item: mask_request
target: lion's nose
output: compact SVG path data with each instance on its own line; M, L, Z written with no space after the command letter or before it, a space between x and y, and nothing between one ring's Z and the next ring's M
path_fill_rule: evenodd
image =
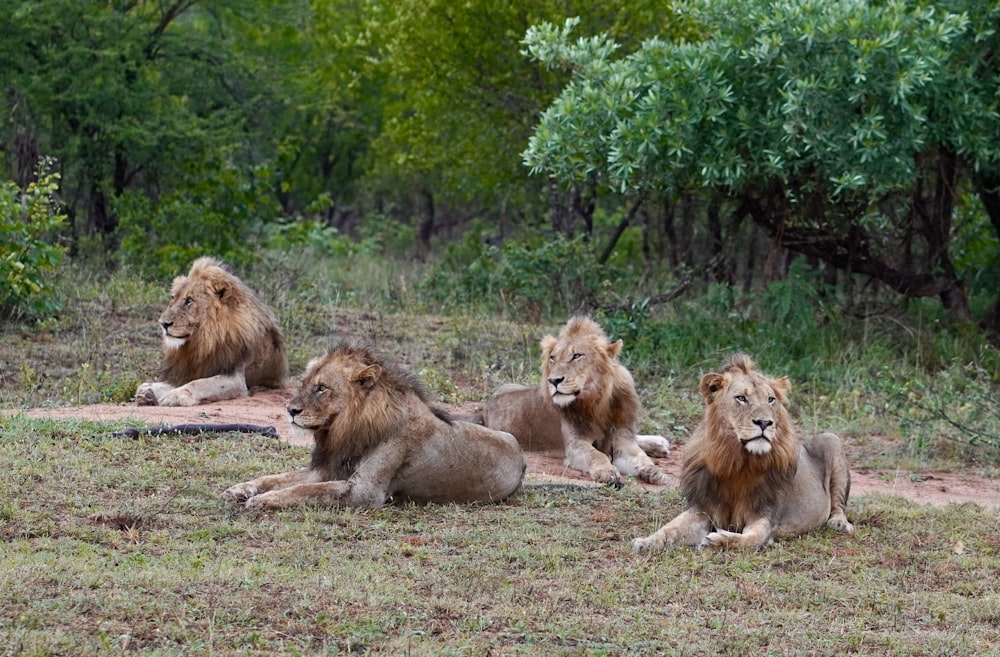
M549 378L548 381L552 386L556 387L563 382L565 377L557 377L555 378Z
M766 429L773 424L773 421L768 419L757 419L752 421L760 428L763 433Z
M293 407L286 407L289 414L292 418L293 418L300 414L302 410L301 408Z
M167 330L172 326L173 322L160 322L160 325L165 332Z

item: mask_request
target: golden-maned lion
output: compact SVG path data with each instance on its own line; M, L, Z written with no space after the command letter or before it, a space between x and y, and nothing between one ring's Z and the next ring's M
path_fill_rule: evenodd
M853 534L854 528L845 515L850 486L850 473L839 437L825 432L802 445L785 407L789 384L787 377L773 379L757 371L751 357L739 352L727 358L720 372L704 375L699 388L706 401L704 417L686 447L681 486L687 502L687 509L652 535L634 539L633 546L638 551L658 550L669 544L680 543L701 548L754 547L768 545L773 539L800 535L825 524L837 530Z
M187 275L175 277L172 286L170 303L159 319L162 335L163 358L159 381L141 383L135 395L138 405L187 406L244 396L253 387L277 388L283 385L288 369L283 337L273 313L244 283L213 258L203 257L195 261Z
M228 488L223 496L252 508L281 508L309 502L338 506L379 507L391 498L440 503L497 502L519 489L526 469L523 455L513 436L475 424L453 420L444 410L429 405L429 396L417 377L363 343L346 342L333 346L325 356L309 363L298 392L286 405L293 426L312 433L314 445L310 467L288 473L265 476Z
M632 376L618 360L623 341L611 342L598 324L586 317L573 317L563 328L557 338L547 334L542 340L542 380L540 386L530 387L508 384L498 389L487 403L483 419L486 426L513 434L524 449L542 451L563 449L566 465L590 474L595 481L616 485L620 483L619 473L636 476L640 479L655 484L667 484L667 477L653 462L637 440L636 429L641 406ZM661 436L642 437L650 449L664 456L668 445Z

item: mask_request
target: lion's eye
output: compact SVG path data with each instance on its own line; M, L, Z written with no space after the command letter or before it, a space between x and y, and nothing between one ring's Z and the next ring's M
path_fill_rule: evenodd
M575 361L583 357L583 354L579 353L573 353L571 357L571 361Z
M747 397L744 395L739 395L735 396L736 401L741 404L746 404L747 402Z
M322 384L318 384L313 387L313 389L316 394L320 394L327 391L329 389L324 385Z
M768 404L773 404L776 400L777 399L773 396L770 396L768 399Z
M184 306L189 306L193 303L193 299L190 297L185 297L184 301L183 302Z

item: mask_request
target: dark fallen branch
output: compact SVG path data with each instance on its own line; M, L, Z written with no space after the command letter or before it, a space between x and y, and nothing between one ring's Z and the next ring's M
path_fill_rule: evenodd
M274 426L265 426L246 424L180 424L178 425L130 428L110 434L112 438L119 438L126 437L136 439L141 436L184 435L199 435L205 433L254 433L273 438L280 438Z

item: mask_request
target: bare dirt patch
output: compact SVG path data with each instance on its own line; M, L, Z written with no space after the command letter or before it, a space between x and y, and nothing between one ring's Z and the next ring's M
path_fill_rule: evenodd
M24 413L29 416L56 419L81 419L99 422L135 422L137 426L188 424L252 424L274 427L282 439L292 444L308 445L291 433L284 404L293 395L291 390L257 392L251 397L191 407L177 408L103 404L75 407L37 408L8 412ZM973 503L989 509L1000 508L1000 480L986 478L980 473L968 470L956 472L894 470L866 468L852 470L852 494L882 494L902 497L917 503L941 506L951 504ZM539 453L527 454L529 480L565 480L584 484L592 482L579 472L565 467L558 455ZM677 446L667 458L655 460L673 480L669 485L676 485L683 457L683 446ZM664 488L638 482L641 487L654 491ZM847 448L849 461L852 449L849 442Z

